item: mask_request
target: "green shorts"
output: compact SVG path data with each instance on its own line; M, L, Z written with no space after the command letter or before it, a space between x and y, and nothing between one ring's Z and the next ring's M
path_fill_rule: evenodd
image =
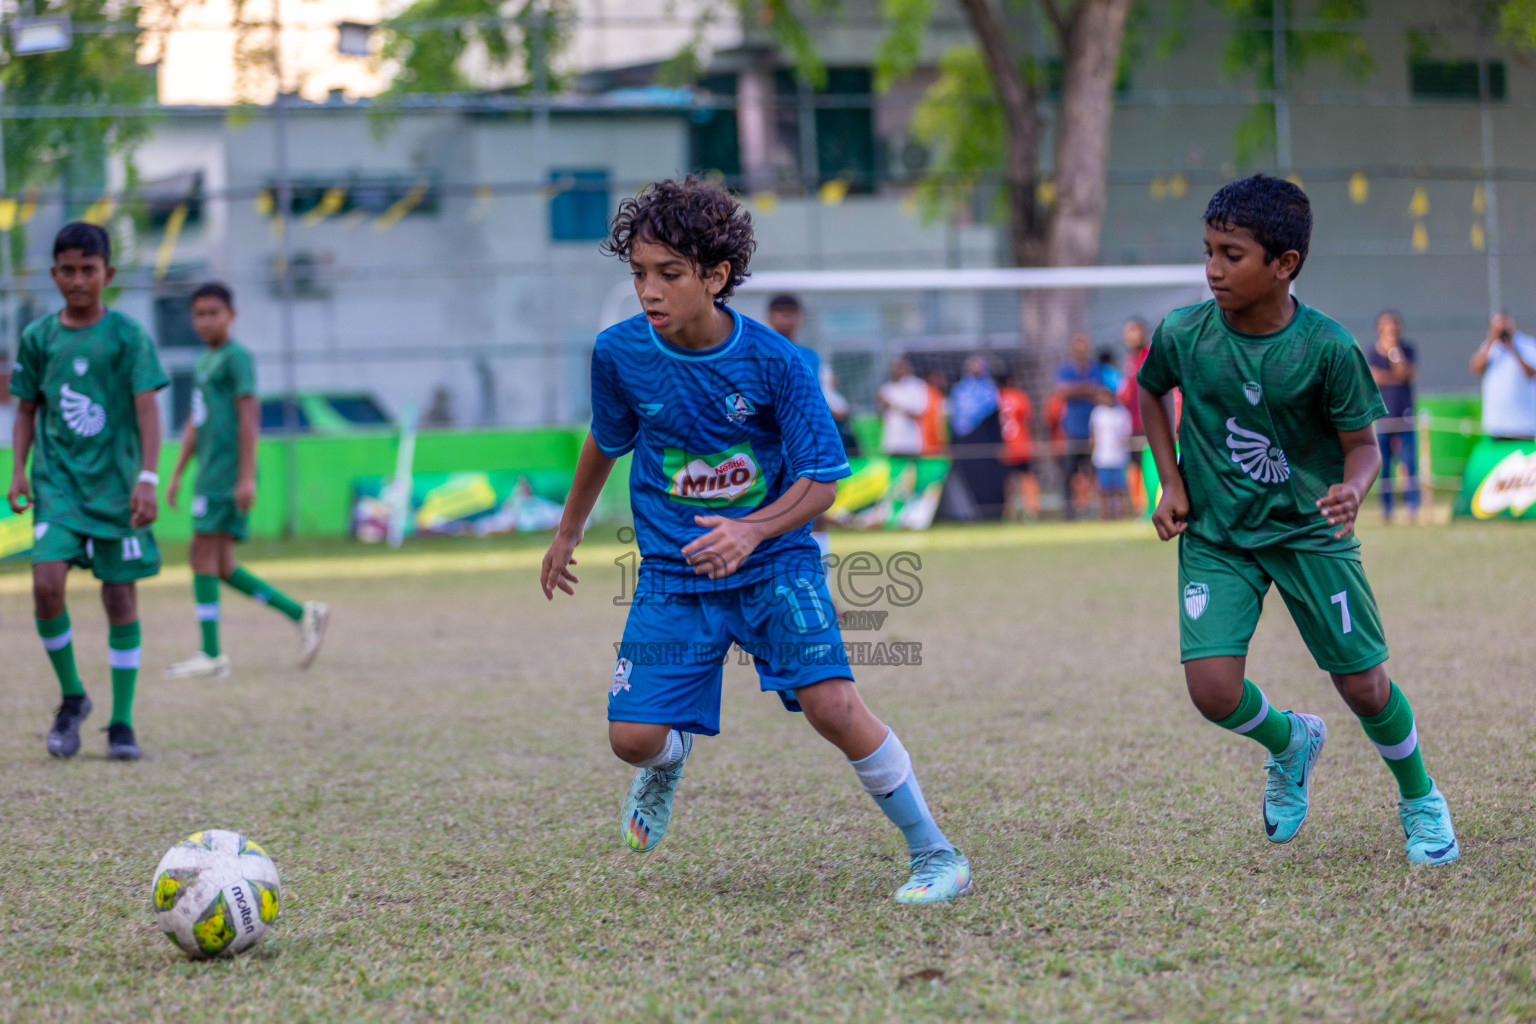
M61 560L77 567L90 569L98 580L111 583L125 583L157 575L161 568L161 557L152 529L140 529L123 538L94 538L55 523L39 522L34 525L34 542L31 555L32 564Z
M1245 656L1272 581L1278 588L1303 639L1320 669L1337 674L1357 673L1387 660L1389 654L1376 604L1357 551L1329 554L1278 547L1245 550L1221 546L1184 534L1179 541L1180 638L1182 662L1213 656Z
M237 541L245 541L249 535L248 515L239 511L232 499L209 498L202 495L194 495L191 506L194 532L204 534L227 534Z

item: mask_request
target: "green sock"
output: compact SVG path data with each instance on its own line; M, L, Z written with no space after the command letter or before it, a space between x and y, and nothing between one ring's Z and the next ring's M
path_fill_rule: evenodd
M1428 795L1434 786L1425 770L1419 748L1416 726L1411 708L1395 682L1392 682L1388 701L1382 711L1373 716L1358 716L1366 735L1377 748L1398 783L1402 797L1409 799L1416 799Z
M208 575L194 575L193 586L197 617L199 621L202 638L202 650L208 657L215 658L220 655L219 625L219 577Z
M111 667L113 706L110 724L121 724L132 727L132 707L141 657L141 633L139 621L123 625L109 624L109 663Z
M265 603L296 622L302 618L303 610L301 605L242 567L237 567L227 579L228 584L235 589L251 597L260 603Z
M61 688L64 697L82 697L85 692L77 670L73 651L71 623L67 609L56 618L50 620L36 619L36 626Z
M1242 697L1236 710L1225 718L1214 722L1219 726L1250 737L1261 743L1273 754L1281 754L1288 748L1291 738L1291 720L1289 716L1271 706L1261 689L1250 680L1244 678Z

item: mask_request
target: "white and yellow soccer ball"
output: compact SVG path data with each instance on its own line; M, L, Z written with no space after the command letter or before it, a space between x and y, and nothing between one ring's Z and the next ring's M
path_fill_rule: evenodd
M196 832L170 849L159 862L152 884L152 902L156 922L172 942L193 958L231 957L256 945L279 915L281 899L280 880L272 859L259 844L234 831L214 829Z

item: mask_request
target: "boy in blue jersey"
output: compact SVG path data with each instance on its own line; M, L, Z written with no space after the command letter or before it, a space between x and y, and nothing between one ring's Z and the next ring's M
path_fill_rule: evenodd
M573 551L616 458L632 452L631 501L643 561L609 693L609 739L616 756L637 768L623 805L620 829L629 848L644 853L659 845L670 822L673 799L695 736L718 734L723 661L733 641L754 656L762 689L775 691L850 759L857 778L908 841L913 874L894 896L904 904L944 901L971 891L970 865L937 828L899 738L866 708L854 686L816 547L809 541L808 524L835 500L835 481L850 472L830 413L804 360L785 338L727 308L725 301L745 278L754 245L750 217L723 188L691 178L657 183L621 204L604 250L628 263L644 312L599 334L592 359L592 429L584 444L560 526L543 562L541 585L548 599L559 589L574 594Z

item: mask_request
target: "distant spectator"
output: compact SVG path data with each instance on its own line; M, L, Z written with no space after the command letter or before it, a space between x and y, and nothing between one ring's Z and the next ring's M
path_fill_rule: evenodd
M1092 439L1092 462L1095 470L1100 498L1100 517L1107 519L1118 518L1123 514L1127 495L1126 467L1129 460L1128 444L1132 434L1131 413L1118 401L1112 390L1106 389L1100 392L1099 404L1090 412L1090 428Z
M804 322L803 308L797 297L791 294L777 294L770 299L767 314L767 325L793 343L814 375L819 379L821 370L821 357L817 351L796 341Z
M837 377L831 366L823 364L821 369L819 381L823 395L831 412L846 453L850 458L860 454L859 443L851 424L851 406L847 399L839 390Z
M1107 387L1103 367L1094 360L1091 343L1087 335L1079 333L1072 337L1069 349L1070 360L1058 366L1055 377L1056 385L1052 396L1060 398L1064 404L1061 425L1064 449L1061 455L1061 468L1063 476L1064 514L1067 519L1074 519L1077 511L1073 480L1080 473L1086 473L1091 465L1089 420L1101 394Z
M1501 311L1492 316L1487 337L1471 358L1470 370L1482 383L1482 424L1484 434L1496 439L1529 440L1536 436L1536 362L1536 339L1517 330L1510 313Z
M1033 414L1032 403L1015 376L1009 375L997 391L997 403L1002 444L1000 461L1008 474L1005 485L1005 517L1009 517L1012 510L1019 509L1024 517L1035 519L1039 514L1038 480L1033 470L1034 450L1032 424Z
M1145 323L1140 317L1133 317L1125 321L1122 330L1122 341L1124 349L1123 377L1118 393L1119 400L1131 415L1133 434L1140 437L1143 433L1135 378L1147 356L1149 337Z
M931 370L926 377L928 403L920 419L920 427L922 438L922 454L928 456L942 455L947 448L949 439L948 422L947 378L941 370Z
M1416 351L1413 345L1402 337L1402 319L1394 310L1381 312L1376 321L1376 342L1366 352L1367 360L1387 411L1387 420L1377 426L1382 461L1380 490L1384 517L1388 522L1392 519L1398 486L1394 471L1398 462L1406 469L1406 482L1400 492L1410 521L1416 520L1420 503L1417 461L1417 437L1413 421L1414 411L1413 381L1416 375Z
M454 425L455 419L451 394L447 387L439 385L433 391L430 403L421 416L421 427L426 428L448 428Z
M884 454L891 456L916 456L922 453L923 438L920 420L929 407L929 386L914 375L910 362L904 357L899 356L891 362L889 380L877 389L876 398L877 407L882 415L881 449Z
M998 388L991 376L988 362L984 356L977 354L966 358L961 378L951 390L950 399L951 414L950 423L954 440L957 444L978 429L986 418L998 409Z

